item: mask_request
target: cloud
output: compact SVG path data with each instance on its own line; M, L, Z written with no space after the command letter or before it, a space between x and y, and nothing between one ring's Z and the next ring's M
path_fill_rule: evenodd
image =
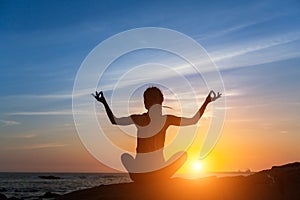
M20 102L20 99L23 103L25 101L28 106L28 104L29 102L34 103L35 106L37 106L36 103L40 102L45 103L43 102L54 101L59 101L63 102L65 100L72 100L73 97L78 97L85 96L89 95L89 97L93 91L94 93L95 88L86 88L79 91L78 90L76 94L73 94L71 89L67 91L61 91L56 93L40 94L21 94L11 95L1 96L0 99L4 101L11 102Z
M222 30L218 30L199 35L195 37L198 40L203 40L211 38L219 37L221 36L229 33L238 31L248 27L256 25L265 21L267 20L263 20L261 21L251 22L240 24L233 26L230 27Z
M293 43L297 47L294 42L300 39L300 35L299 32L293 32L283 35L271 36L254 41L250 40L241 44L240 43L232 47L223 46L220 51L211 52L210 55L213 60L218 63L221 71L230 68L237 68L250 66L253 64L257 65L262 63L278 61L292 57L296 57L300 56L300 51L295 51L291 52L287 47L281 45L289 45ZM127 88L131 86L134 87L142 84L146 82L153 82L162 80L172 82L179 75L187 75L195 73L191 66L182 62L177 62L177 59L173 60L163 60L162 63L172 67L173 74L166 68L157 74L155 70L150 71L143 79L139 78L143 71L144 70L138 70L131 76L123 78L118 87L115 89L116 83L105 82L100 86L103 91ZM70 93L64 92L66 93L59 93L36 95L20 95L6 96L8 102L12 99L22 99L23 102L49 101L72 99L73 95ZM8 115L68 115L73 115L72 109L68 110L60 110L38 111L26 112L20 111L6 113ZM94 88L84 88L76 93L76 97L87 96L96 89ZM0 120L0 122L6 126L11 126L20 124L20 122L4 120ZM124 68L117 70L113 70L115 74L108 78L121 78ZM199 65L204 66L203 73L209 72L211 70L215 70L208 67L206 68L206 64L204 60L199 60ZM238 96L243 95L238 91L226 91L225 96ZM241 27L231 28L234 29L243 28L242 24ZM251 55L251 53L256 53L260 55ZM192 82L193 80L189 79L188 81ZM249 26L250 24L244 26Z
M232 51L231 51L227 49L220 52L213 52L212 55L214 57L214 61L231 58L234 57L246 54L250 52L257 51L284 44L295 41L300 39L300 34L299 32L295 32L293 33L288 33L290 34L276 36L265 38L259 41L251 41L249 42L251 45L244 44L244 46L239 45L232 48L233 49L237 49ZM229 52L227 53L224 52Z
M5 98L17 99L21 98L25 99L29 99L33 100L35 99L42 100L40 99L47 100L59 100L72 99L73 95L70 93L56 93L58 94L52 93L54 94L43 94L39 95L31 94L12 95L6 96Z
M300 38L300 32L289 32L291 33L270 36L257 39L251 39L232 45L233 44L218 47L220 50L209 52L208 53L213 62L217 64L219 68L212 67L211 62L207 59L201 59L200 57L196 64L201 67L201 74L209 73L215 70L220 70L220 71L233 68L249 67L256 65L275 62L292 58L300 57L300 53L297 46L298 46L297 42ZM168 66L173 66L168 70L167 68L162 70L160 66L160 73L158 73L154 70L146 71L139 73L139 69L135 70L133 74L127 78L123 78L121 84L119 82L118 88L123 88L135 85L140 85L146 82L166 80L182 76L192 75L196 73L196 72L190 64L169 57L163 58L161 60L155 62ZM115 79L117 80L122 78L122 74L124 74L124 68L114 70L114 74L110 74L109 80ZM107 90L113 90L117 83L111 82L104 82L100 89ZM140 78L140 74L146 74L144 78ZM128 71L133 69L129 67Z
M71 110L55 111L40 111L24 112L14 112L6 113L6 115L21 115L36 116L43 115L41 116L54 115L73 115L73 110L69 109ZM84 114L88 115L93 114L95 113L91 113L84 110L80 110L82 111L78 111L81 115ZM83 109L85 108L84 106Z
M244 92L240 90L234 89L230 89L232 90L226 90L225 94L224 95L222 94L224 96L229 97L240 96L244 94Z
M67 144L51 143L43 143L41 144L33 144L29 146L22 146L14 147L10 147L7 149L22 150L34 150L39 149L54 148L58 148L67 146Z
M0 121L3 125L4 126L9 126L20 125L21 123L16 121L8 120L0 120Z
M285 134L289 132L285 130L281 130L280 133Z
M35 134L24 134L26 135L21 135L13 136L16 138L25 139L29 139L37 137L37 135Z
M300 56L300 52L288 51L283 52L275 48L282 45L286 45L289 43L295 42L300 39L300 32L293 32L284 35L274 36L269 36L265 38L258 40L253 41L253 40L248 41L243 44L239 44L232 47L228 47L226 46L221 49L223 50L211 52L210 55L214 62L219 63L223 61L229 61L230 65L225 66L221 64L221 69L232 68L236 68L273 62L283 60ZM241 56L246 56L246 62L242 62L234 63L231 59L243 57ZM258 52L261 54L250 58L250 53L255 53ZM266 58L268 54L268 60Z
M42 111L26 112L17 112L5 113L8 115L71 115L73 114L71 109L70 111L66 110L64 110L66 111Z

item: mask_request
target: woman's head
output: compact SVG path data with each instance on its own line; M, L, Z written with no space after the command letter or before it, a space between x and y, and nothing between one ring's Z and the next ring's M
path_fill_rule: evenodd
M155 104L159 104L161 105L164 99L162 92L156 87L150 87L146 89L143 96L144 96L144 101L145 107L148 111L149 110L151 106Z

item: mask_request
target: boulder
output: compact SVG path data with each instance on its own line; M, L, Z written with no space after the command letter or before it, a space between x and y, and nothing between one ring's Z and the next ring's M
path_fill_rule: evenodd
M7 200L7 198L4 194L0 193L0 200Z
M50 175L48 176L39 176L39 178L43 179L47 179L51 180L62 179L59 177Z
M7 189L5 188L0 188L0 192L7 192Z
M45 198L55 198L61 195L54 193L50 192L46 192L45 194L40 197Z
M6 200L22 200L16 197L11 197Z

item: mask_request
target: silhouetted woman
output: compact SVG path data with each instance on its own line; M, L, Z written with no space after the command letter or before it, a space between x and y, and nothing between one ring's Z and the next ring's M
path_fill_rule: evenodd
M102 92L96 92L93 95L96 99L104 105L107 114L112 124L117 125L129 125L134 124L137 128L137 146L136 150L137 154L135 158L128 154L122 154L122 160L123 164L128 171L131 178L135 181L162 178L169 178L181 167L186 160L186 152L179 152L173 156L170 160L166 162L163 155L163 151L167 128L172 125L175 126L186 126L196 124L203 114L208 104L213 101L214 101L222 96L218 91L217 96L212 90L208 95L200 109L196 112L194 116L190 118L180 117L172 115L162 115L162 105L164 98L162 92L156 87L148 87L144 93L144 105L148 112L141 114L134 114L127 117L116 117L111 110L104 97Z

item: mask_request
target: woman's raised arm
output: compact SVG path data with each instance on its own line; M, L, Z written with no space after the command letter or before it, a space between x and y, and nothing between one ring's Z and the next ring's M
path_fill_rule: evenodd
M92 94L92 96L94 96L97 101L101 102L104 106L108 117L111 123L115 125L128 125L133 124L133 121L130 116L126 117L121 117L119 118L114 115L107 102L104 96L102 91L98 92L96 90L95 94Z
M168 115L167 119L167 123L170 125L181 126L186 126L196 124L202 116L203 115L206 108L209 103L216 100L221 97L221 95L218 91L217 96L214 91L210 91L205 101L198 111L196 112L194 116L190 118L173 116L174 115Z

